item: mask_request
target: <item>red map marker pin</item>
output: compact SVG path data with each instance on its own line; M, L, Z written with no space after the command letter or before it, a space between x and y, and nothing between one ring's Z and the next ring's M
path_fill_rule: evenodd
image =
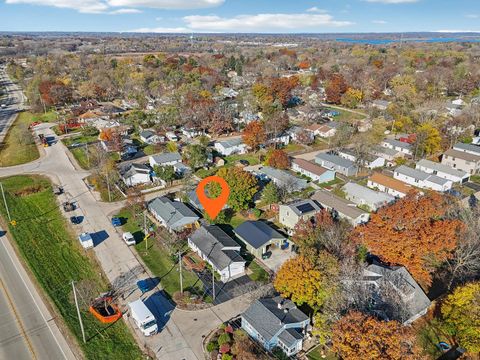
M196 193L200 202L203 206L206 212L212 220L216 218L224 206L227 202L230 193L230 189L226 181L222 178L218 176L211 176L202 180L197 186ZM220 195L216 198L209 198L205 193L205 186L211 182L215 182L219 184L222 190Z

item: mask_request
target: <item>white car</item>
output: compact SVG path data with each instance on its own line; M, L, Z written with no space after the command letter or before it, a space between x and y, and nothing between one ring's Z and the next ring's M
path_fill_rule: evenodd
M6 104L1 104L0 106L3 110L4 109L6 108Z
M130 246L131 245L135 245L136 243L134 236L129 232L124 232L126 233L123 233L122 237L126 244Z

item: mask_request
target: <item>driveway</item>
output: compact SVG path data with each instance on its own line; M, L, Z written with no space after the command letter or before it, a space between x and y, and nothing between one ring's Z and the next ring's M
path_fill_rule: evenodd
M289 259L295 256L295 253L291 251L291 243L289 247L289 248L285 250L282 250L278 248L271 250L271 254L270 258L263 260L259 260L262 262L270 269L275 272L279 269L282 264Z

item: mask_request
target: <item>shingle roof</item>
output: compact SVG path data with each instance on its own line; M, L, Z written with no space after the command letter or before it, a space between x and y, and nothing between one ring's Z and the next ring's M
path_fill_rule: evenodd
M474 145L472 144L458 143L453 146L453 147L455 150L464 151L470 152L480 156L480 146Z
M265 223L260 221L247 221L237 226L234 230L235 234L254 248L258 249L273 239L282 239L286 238L277 231Z
M126 179L137 174L150 174L150 168L143 164L140 164L132 163L127 165L120 168L119 171L122 177Z
M467 172L456 169L453 168L447 165L431 161L426 159L421 159L423 160L418 161L416 165L417 167L421 166L430 169L434 170L438 172L442 172L447 174L461 178L462 178L469 174Z
M402 165L395 169L396 170L394 171L407 176L422 181L429 181L440 185L444 185L450 181L428 173Z
M299 158L295 158L292 162L292 163L296 164L302 169L318 176L319 176L330 170L323 167L319 165L303 159Z
M263 166L258 168L258 172L262 173L272 180L275 179L284 185L290 187L292 191L297 191L302 190L307 187L307 181L303 179L298 178L291 174L286 171L277 169L267 166Z
M401 181L387 176L381 173L377 172L375 172L370 178L371 181L378 184L405 194L407 194L410 190L414 189L413 188Z
M346 168L355 167L355 166L354 162L336 155L325 153L318 153L316 157L316 162L323 161L321 160L326 161L332 163L341 167Z
M341 188L348 194L353 195L362 199L371 204L389 203L396 199L389 194L378 192L368 188L352 182L346 184Z
M177 152L167 152L169 153L164 153L153 155L152 156L152 157L157 164L162 164L171 162L176 161L181 161L181 155Z
M235 139L230 139L217 142L220 144L225 148L235 147L240 145L244 143L243 142L242 138L233 138Z
M311 198L321 204L321 205L330 209L334 209L339 212L352 219L356 219L362 215L367 213L363 210L357 208L355 204L351 202L341 198L327 191L323 190L318 190Z
M220 270L227 268L232 262L246 262L239 253L240 245L220 228L215 225L204 226L204 225L197 230L190 236L190 240L200 249L202 253L206 255L211 262Z
M406 149L411 149L412 147L412 145L408 143L393 139L385 139L383 142L391 145L395 147L398 147Z
M449 149L444 153L445 155L457 158L468 161L479 162L480 160L480 156L469 153L466 152L453 149Z
M199 218L195 213L182 202L174 201L171 200L166 197L158 197L148 202L148 209L156 213L160 218L164 220L168 227L174 229L174 230L178 228L194 222L198 220Z
M148 138L153 136L156 134L153 131L149 130L145 130L140 133L141 138L142 137L148 139Z
M292 301L278 297L270 298L259 299L253 302L247 310L242 315L255 330L268 342L283 329L284 329L285 325L302 323L309 319L303 312L298 309ZM285 341L291 341L291 336L296 336L291 333L288 334L284 334ZM278 307L278 303L282 304L281 308Z

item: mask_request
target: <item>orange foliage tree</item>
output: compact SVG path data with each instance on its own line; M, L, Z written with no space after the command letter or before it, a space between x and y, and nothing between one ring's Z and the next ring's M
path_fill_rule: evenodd
M269 166L279 169L285 169L289 168L290 164L290 161L286 152L280 149L271 149L268 153L266 157L266 164Z
M370 359L373 360L411 360L422 359L419 349L414 345L415 341L415 337L411 330L396 321L381 321L356 311L352 311L337 322L333 327L332 341L333 343L333 350L344 360Z
M260 145L266 141L266 136L265 129L263 125L260 121L251 121L245 128L243 134L243 142L254 150L257 150Z
M333 218L328 210L323 209L315 214L312 218L308 219L300 219L297 223L294 229L294 233L292 239L294 243L302 249L314 247L317 240L320 234L323 230L333 226L334 222Z
M354 229L351 235L353 240L365 244L372 253L379 256L381 260L390 264L404 265L415 279L425 287L430 287L432 280L431 274L437 266L451 257L457 241L457 235L463 224L458 220L445 218L449 206L447 197L431 192L422 197L412 191L407 196L390 206L382 208L376 213L372 214L369 223Z
M325 89L327 102L336 104L340 103L342 95L348 90L348 86L343 76L343 75L336 73L331 76L328 80L327 85Z

